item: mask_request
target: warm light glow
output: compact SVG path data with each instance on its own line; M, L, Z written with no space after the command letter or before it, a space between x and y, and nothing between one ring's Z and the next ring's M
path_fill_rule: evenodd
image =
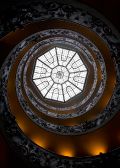
M106 149L104 147L100 146L99 146L95 148L94 147L92 152L93 154L94 155L99 155L101 153L106 153Z
M40 136L39 138L36 134L36 136L32 136L31 138L34 143L43 148L46 148L47 146L46 141L45 143L45 139L44 141Z
M22 119L19 119L18 121L17 119L17 123L20 128L21 128L23 132L28 132L28 128L25 124Z
M93 143L91 144L90 144L89 148L88 146L89 152L90 154L94 156L97 155L99 155L101 153L106 153L107 152L107 148L106 144L102 143Z
M58 152L59 155L70 157L74 157L75 155L73 148L69 148L61 147Z

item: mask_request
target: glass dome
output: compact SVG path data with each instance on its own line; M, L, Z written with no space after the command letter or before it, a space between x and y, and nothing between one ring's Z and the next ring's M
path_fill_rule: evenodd
M80 57L75 51L70 50L57 47L54 48L48 51L43 55L39 57L36 61L35 67L33 75L33 80L35 84L43 96L44 97L49 99L58 101L65 102L81 92L83 90L87 73L87 69Z

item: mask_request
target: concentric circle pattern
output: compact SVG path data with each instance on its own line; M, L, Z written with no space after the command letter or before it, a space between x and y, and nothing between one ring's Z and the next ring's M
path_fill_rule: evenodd
M34 10L31 14L33 19L31 23L27 24L27 19L24 25L24 29L18 29L14 32L11 32L1 39L0 43L5 45L2 52L7 57L1 69L1 109L1 115L3 119L8 125L5 129L6 133L10 136L10 140L15 143L18 147L22 148L24 141L29 147L30 162L34 162L34 156L40 164L43 158L49 159L42 166L46 166L48 161L52 168L56 167L63 162L64 168L66 164L65 161L69 161L69 167L75 166L82 162L86 162L87 158L74 161L71 159L59 157L58 155L73 157L90 156L94 154L91 151L91 144L103 144L108 144L108 148L104 148L104 153L113 149L112 141L105 141L105 137L111 137L109 133L113 124L115 116L119 111L118 103L120 95L120 71L119 66L120 62L119 55L119 39L114 32L114 30L104 23L103 19L95 17L84 9L77 9L71 6L69 7L70 11L69 15L65 5L61 5L56 3L52 6L48 3L39 3L39 5L33 5ZM10 43L7 55L4 49ZM49 158L53 158L54 162L54 167L52 163Z

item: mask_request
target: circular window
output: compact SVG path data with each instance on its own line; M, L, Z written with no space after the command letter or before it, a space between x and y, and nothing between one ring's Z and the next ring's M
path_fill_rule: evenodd
M39 57L38 58L35 65L35 68L33 76L33 80L35 84L41 93L44 97L50 99L64 102L70 99L79 93L83 90L86 77L87 73L87 70L80 57L76 52L69 50L61 48L55 47L47 52L43 55Z

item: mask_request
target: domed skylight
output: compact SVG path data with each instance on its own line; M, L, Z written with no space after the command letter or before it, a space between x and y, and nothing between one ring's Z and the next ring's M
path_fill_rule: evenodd
M39 57L38 58L36 62L34 71L33 76L33 80L38 89L44 97L50 99L58 101L64 102L72 98L83 90L87 73L87 69L80 58L80 57L76 52L69 50L57 47L55 47L47 52L43 55Z

